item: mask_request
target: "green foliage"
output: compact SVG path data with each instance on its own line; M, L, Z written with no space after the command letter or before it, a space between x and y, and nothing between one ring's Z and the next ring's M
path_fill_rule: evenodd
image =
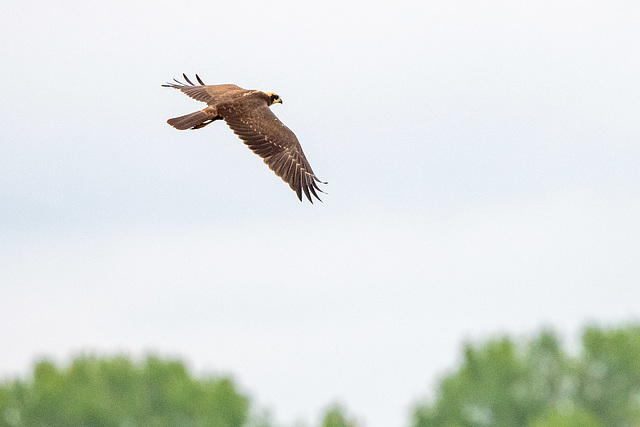
M464 358L456 371L441 380L434 402L421 404L416 407L413 418L413 427L474 427L487 426L508 427L512 426L549 427L618 427L640 425L640 327L631 327L616 330L587 329L583 336L583 353L574 359L563 350L556 335L546 330L528 343L517 343L506 336L477 345L467 344L464 349Z
M588 408L607 426L640 425L640 327L636 326L625 329L603 330L596 328L588 328L583 336L584 351L580 361L580 367L578 371L579 384L578 391L578 399L581 404Z
M333 405L326 410L321 423L321 427L357 427L356 421L348 416L345 411L342 407L337 405Z
M466 343L462 360L456 370L442 379L434 399L416 406L412 422L412 427L640 427L640 326L615 329L587 328L583 334L581 352L575 357L564 351L558 338L553 332L543 331L529 341L516 341L509 337L501 337L477 344ZM151 356L138 363L126 357L79 356L64 368L46 359L36 362L31 379L0 382L0 427L155 427L166 426L189 427L273 427L269 414L252 411L247 397L239 392L232 380L226 377L194 378L181 361L165 360ZM338 404L325 409L318 427L357 427L358 423Z
M194 378L182 362L150 356L143 361L137 363L124 356L109 357L79 356L72 360L69 366L61 367L48 360L41 360L34 365L32 379L0 383L0 427L206 427L274 427L269 412L250 410L250 400L240 393L231 379L224 377ZM355 421L348 416L342 407L333 405L325 411L318 425L322 427L356 427Z
M598 427L602 425L598 421L594 415L584 411L575 411L564 413L557 411L551 410L546 412L540 417L529 423L530 427Z
M0 426L94 427L123 426L186 426L242 427L248 418L249 406L248 398L239 393L230 378L215 378L193 379L181 362L149 357L142 363L134 363L126 357L104 358L82 356L73 360L68 368L61 368L49 361L44 360L35 364L32 381L17 381L0 385Z

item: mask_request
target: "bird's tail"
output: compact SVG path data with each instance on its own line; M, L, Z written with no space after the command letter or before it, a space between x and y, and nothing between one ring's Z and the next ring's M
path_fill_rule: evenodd
M201 110L193 113L178 117L167 120L168 124L179 130L194 129L198 129L203 127L214 121L223 118L220 116L211 117L213 116Z

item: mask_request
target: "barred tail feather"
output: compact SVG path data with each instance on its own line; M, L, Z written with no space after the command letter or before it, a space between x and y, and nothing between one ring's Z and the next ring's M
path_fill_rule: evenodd
M196 112L167 120L168 124L179 130L194 129L198 129L203 127L214 121L222 118L221 116L211 117L211 115L206 113L203 111L196 111Z

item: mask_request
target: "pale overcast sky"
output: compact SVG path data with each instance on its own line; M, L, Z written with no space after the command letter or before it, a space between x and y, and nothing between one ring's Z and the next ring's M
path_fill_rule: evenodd
M408 425L411 408L459 358L461 343L503 333L523 336L549 325L573 340L585 324L617 325L640 318L640 4L636 1L327 1L310 3L290 0L229 2L207 1L7 1L0 22L0 305L0 377L26 373L34 360L45 355L62 362L81 351L126 352L137 357L148 351L183 357L195 370L228 373L280 422L315 421L324 405L339 400L368 427L402 427ZM203 105L160 84L184 73L200 75L207 84L227 83L278 93L285 102L271 109L296 133L317 176L329 182L323 203L305 204L219 121L199 131L176 131L165 120L197 110Z

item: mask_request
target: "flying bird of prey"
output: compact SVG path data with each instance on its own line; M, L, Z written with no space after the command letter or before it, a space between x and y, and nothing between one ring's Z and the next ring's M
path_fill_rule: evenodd
M313 203L312 195L319 200L316 190L322 192L317 183L327 184L318 179L312 170L294 133L275 116L269 107L276 103L282 103L281 99L276 93L253 90L246 90L233 84L205 85L196 73L196 79L200 85L194 85L184 73L185 84L175 79L175 83L168 83L161 86L178 89L190 97L207 104L206 108L187 115L170 119L166 122L178 130L200 129L216 120L224 120L234 133L256 154L261 157L271 170L285 181L294 190L301 202L303 192L309 201Z

